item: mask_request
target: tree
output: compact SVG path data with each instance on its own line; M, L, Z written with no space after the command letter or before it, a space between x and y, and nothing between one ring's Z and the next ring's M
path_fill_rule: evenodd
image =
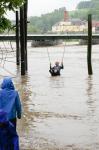
M73 16L76 16L75 12L78 12L78 16L82 19L87 17L86 16L89 14L92 14L93 18L93 19L98 20L99 20L99 14L98 16L99 12L99 0L92 0L88 1L90 0L86 1L82 0L84 1L82 1L77 5L77 9L74 13Z
M92 2L90 1L84 1L80 2L77 6L77 9L83 9L92 8Z
M29 32L32 28L32 34L33 32L40 33L45 33L52 30L52 26L58 22L64 19L64 10L67 8L63 7L58 9L57 9L50 13L44 14L43 14L39 17L31 17L29 18L30 22L30 24L28 26L28 30ZM35 29L37 30L34 30Z
M24 5L22 4L26 1L24 0L0 0L0 32L5 30L6 29L11 27L11 23L10 20L5 17L6 12L9 11L14 11L20 7L22 5Z

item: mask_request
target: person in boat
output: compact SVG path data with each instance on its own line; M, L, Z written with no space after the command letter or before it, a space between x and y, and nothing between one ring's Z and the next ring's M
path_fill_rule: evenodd
M52 76L56 76L60 75L60 70L63 69L64 69L63 62L61 62L61 66L57 60L55 63L55 66L52 67L50 62L50 68L49 72L50 72Z
M19 138L14 126L8 119L7 117L7 113L2 110L0 110L0 150L19 150Z
M21 115L22 111L20 98L18 92L19 91L16 91L13 83L11 77L5 77L3 80L2 84L1 82L0 97L0 109L1 109L5 112L7 112L7 117L9 122L10 121L14 126L16 131L16 126L17 118L20 119L21 119Z

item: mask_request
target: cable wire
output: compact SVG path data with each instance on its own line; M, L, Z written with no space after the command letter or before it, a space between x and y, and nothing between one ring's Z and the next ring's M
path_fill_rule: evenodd
M62 63L64 58L66 47L66 40L65 42L64 49L62 59Z
M47 48L47 52L49 60L50 65L51 64L50 55L49 56L48 46Z

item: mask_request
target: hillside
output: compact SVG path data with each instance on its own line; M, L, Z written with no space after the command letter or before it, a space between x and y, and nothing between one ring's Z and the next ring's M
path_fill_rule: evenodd
M52 27L55 23L60 21L63 20L64 16L64 10L66 9L64 6L63 8L57 9L50 13L42 15L39 17L31 17L29 18L30 22L30 23L28 27L28 32L31 33L45 33L51 30Z
M51 31L52 26L58 22L62 21L64 17L64 10L66 10L66 9L64 6L63 8L57 9L50 13L42 15L39 17L31 17L29 18L30 22L30 24L28 26L28 33L45 33L49 31ZM88 16L88 14L92 14L93 15L93 19L95 20L99 20L99 0L91 0L89 1L83 1L79 3L75 11L70 11L69 13L69 17L72 18L78 18L83 20L87 20Z
M95 20L99 20L99 14L98 16L99 12L99 0L92 0L88 1L83 1L79 3L75 11L74 12L70 12L70 16L75 18L76 16L81 19L87 19L87 15L90 14L94 15L93 16L94 21Z

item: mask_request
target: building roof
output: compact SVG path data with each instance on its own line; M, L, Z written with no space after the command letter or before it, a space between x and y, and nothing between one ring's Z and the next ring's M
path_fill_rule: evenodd
M76 19L68 19L67 21L63 21L57 22L57 23L52 26L54 27L55 26L68 25L84 25L88 22L86 20Z

